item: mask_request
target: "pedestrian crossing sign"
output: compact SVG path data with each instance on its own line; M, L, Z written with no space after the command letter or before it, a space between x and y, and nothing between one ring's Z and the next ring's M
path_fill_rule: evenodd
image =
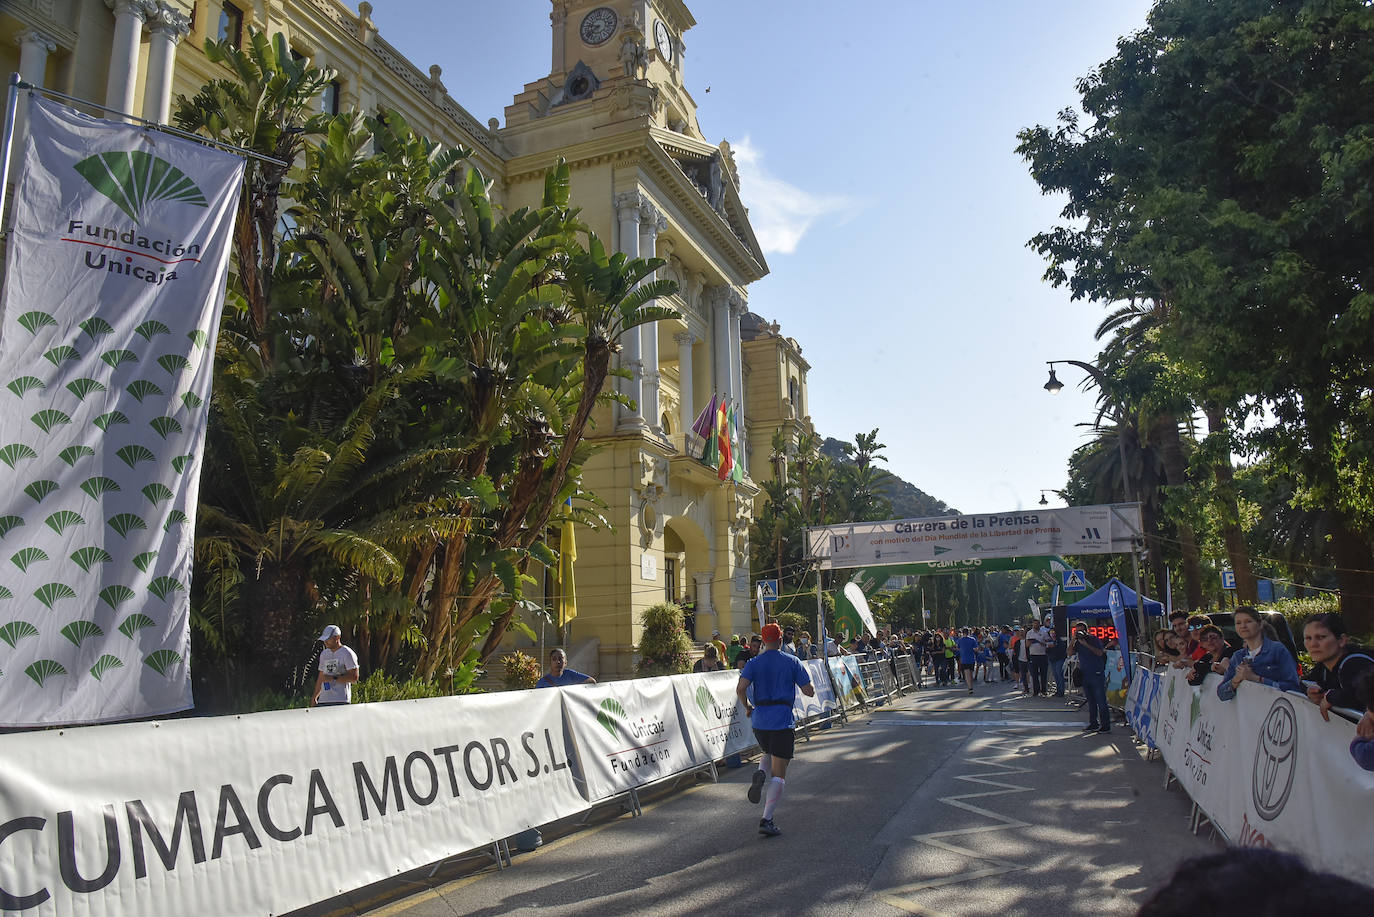
M758 593L761 600L765 602L776 602L778 598L778 580L774 579L757 581Z
M1063 590L1067 592L1086 591L1087 585L1087 580L1085 571L1081 569L1075 570L1067 570L1062 572L1062 584Z

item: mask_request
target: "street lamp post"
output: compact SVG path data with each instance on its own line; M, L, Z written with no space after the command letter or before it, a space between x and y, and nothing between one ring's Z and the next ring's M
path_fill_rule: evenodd
M1092 379L1112 409L1112 417L1118 427L1118 444L1120 469L1124 496L1130 501L1140 505L1139 497L1130 482L1126 468L1126 454L1124 442L1124 433L1126 412L1123 405L1113 400L1105 377L1099 368L1091 364L1074 360L1047 361L1049 368L1049 378L1043 388L1052 395L1057 395L1063 388L1054 371L1054 363L1064 363L1081 369ZM1146 623L1140 577L1139 560L1133 538L1131 555L1137 603L1139 638L1143 643L1146 633ZM1047 503L1042 490L1041 505Z

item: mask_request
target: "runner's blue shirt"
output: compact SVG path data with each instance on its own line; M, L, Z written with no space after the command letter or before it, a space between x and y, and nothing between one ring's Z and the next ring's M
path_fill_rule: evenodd
M810 674L799 659L776 650L768 650L748 660L740 674L751 683L753 708L752 725L755 729L770 730L790 729L794 727L793 706L797 687L811 684ZM764 700L783 701L783 703L759 703Z
M962 636L955 641L958 649L961 664L969 665L975 664L977 651L979 645L977 640L970 636Z

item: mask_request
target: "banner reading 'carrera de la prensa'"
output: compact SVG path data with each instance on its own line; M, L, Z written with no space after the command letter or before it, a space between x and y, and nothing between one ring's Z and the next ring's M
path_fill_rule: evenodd
M22 173L17 185L0 324L0 527L0 656L0 722L7 726L94 723L171 712L192 706L189 670L189 599L194 520L215 345L243 163L240 158L142 128L94 119L31 94Z
M994 558L1097 554L1128 552L1142 530L1138 503L1049 509L1017 510L1012 512L851 523L806 529L808 553L824 570L941 561L949 562L972 558Z

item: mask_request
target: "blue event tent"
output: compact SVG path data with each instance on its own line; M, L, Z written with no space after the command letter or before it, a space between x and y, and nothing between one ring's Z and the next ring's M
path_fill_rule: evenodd
M1107 583L1085 598L1066 607L1069 618L1110 618L1108 599L1109 590L1114 583L1120 587L1123 604L1129 613L1133 613L1137 607L1137 597L1135 591L1113 577ZM1145 596L1144 607L1146 615L1163 616L1164 604Z

